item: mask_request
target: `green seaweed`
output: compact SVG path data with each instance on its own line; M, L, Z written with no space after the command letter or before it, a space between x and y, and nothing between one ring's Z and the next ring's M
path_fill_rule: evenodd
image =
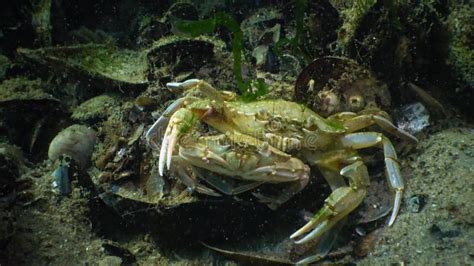
M299 57L303 59L303 60L307 62L311 61L313 57L312 57L310 52L306 48L302 39L302 35L304 31L304 12L307 6L308 0L295 0L295 8L296 30L295 35L292 39L285 38L281 38L276 44L273 48L273 50L277 56L282 57L283 55L283 48L288 46L290 50L294 55Z
M220 12L214 15L214 17L198 21L184 20L176 20L173 25L176 33L186 34L192 37L196 37L214 32L217 26L222 26L228 29L232 34L232 39L233 69L237 84L243 99L249 101L254 100L258 97L263 95L268 91L268 87L262 80L250 81L245 80L242 76L242 61L243 39L243 33L237 21L230 15L226 13ZM251 87L255 85L255 89Z

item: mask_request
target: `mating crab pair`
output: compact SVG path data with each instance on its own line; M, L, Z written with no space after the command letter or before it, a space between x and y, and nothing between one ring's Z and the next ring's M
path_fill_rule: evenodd
M325 119L303 105L293 102L281 100L266 100L251 102L240 101L233 92L219 91L203 80L192 79L181 83L167 83L168 88L175 90L184 90L186 95L170 105L145 134L150 146L160 151L159 160L159 172L162 176L166 168L173 171L185 185L201 193L212 195L241 193L257 187L265 183L277 184L284 183L289 185L277 196L269 196L253 193L263 202L272 207L278 206L303 189L308 182L310 169L304 162L318 167L333 191L326 200L324 205L309 222L289 237L299 245L319 238L339 221L355 209L365 198L370 181L367 169L357 150L376 146L383 150L387 177L391 189L395 194L392 213L388 225L393 224L400 208L404 186L395 149L389 139L380 133L359 131L375 124L391 134L406 140L417 143L417 139L403 130L396 128L386 117L384 112L360 115L349 112L337 113ZM201 121L220 133L208 136L196 129ZM318 256L312 256L299 262L307 263L316 260ZM161 149L157 145L155 140L162 137ZM239 182L227 182L228 178Z

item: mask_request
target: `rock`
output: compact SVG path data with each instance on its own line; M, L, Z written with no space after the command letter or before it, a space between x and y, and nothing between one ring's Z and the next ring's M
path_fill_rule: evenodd
M407 206L410 211L414 213L418 213L422 210L426 203L426 197L423 195L415 195L411 197L410 198L407 203L408 206Z
M122 259L120 257L114 256L106 256L99 262L99 266L118 266L122 265Z
M396 121L397 127L402 129L412 134L416 134L420 132L428 126L430 125L430 116L427 110L423 104L418 102L403 106L394 112L394 118Z

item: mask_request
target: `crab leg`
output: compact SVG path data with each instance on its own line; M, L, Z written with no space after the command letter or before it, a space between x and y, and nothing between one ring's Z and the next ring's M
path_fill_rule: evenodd
M383 148L386 174L391 188L395 193L394 203L392 213L388 223L389 227L393 224L399 211L401 204L404 187L404 183L400 171L400 167L394 146L383 134L374 132L363 132L359 133L354 133L346 135L341 138L341 142L344 147L355 149L361 149L374 146L378 146Z
M349 151L346 149L341 149L339 150L335 150L323 153L315 153L311 151L304 152L304 156L309 163L317 166L327 182L333 191L341 187L347 187L347 183L340 174L341 166L348 165L363 160L356 151ZM347 221L347 217L344 217L318 238L308 241L305 245L311 248L316 245L315 255L304 258L296 263L298 264L307 264L315 262L326 256L334 244L340 230Z
M200 193L212 196L220 196L220 194L219 194L212 189L200 184L193 178L187 173L186 168L184 165L180 164L181 160L180 162L179 156L175 156L174 155L173 160L177 161L177 164L179 164L179 166L174 168L178 177L186 186L192 190L195 190Z
M165 109L165 110L158 120L148 129L145 135L145 139L152 149L158 150L158 146L154 140L160 133L168 124L170 116L176 112L176 111L182 107L185 101L185 98L179 98Z
M233 99L236 96L233 93L224 91L219 91L213 87L205 81L197 79L190 79L183 82L178 82L166 83L167 87L171 90L179 90L177 89L186 90L197 89L201 92L207 97L216 101L222 103L227 100Z
M286 202L299 192L305 188L308 183L309 179L309 166L307 169L307 173L299 177L296 181L292 181L286 188L282 190L278 196L270 196L255 192L251 193L262 203L267 204L270 209L275 209L282 205L282 204Z
M325 204L307 224L290 236L291 240L299 237L308 232L304 237L294 242L297 244L303 244L320 237L331 228L339 221L356 208L362 201L365 197L367 193L366 189L369 183L369 177L366 166L364 165L362 161L358 161L341 169L340 175L347 177L349 180L349 186L340 187L334 190L329 197L325 200Z
M246 182L245 184L241 184L237 186L233 187L231 183L219 176L217 176L211 172L203 172L205 170L197 167L193 167L194 172L202 179L222 193L226 195L237 195L253 189L264 183L262 182Z
M379 115L372 115L374 114L357 116L354 113L354 117L349 119L343 123L346 128L347 128L347 132L354 132L364 128L366 128L374 124L376 124L389 133L395 136L413 143L418 143L417 139L409 133L397 127L391 122L387 119ZM347 116L352 113L342 113Z
M166 84L167 88L171 90L171 91L182 90L187 90L192 88L202 81L198 79L189 79L183 82L170 82Z

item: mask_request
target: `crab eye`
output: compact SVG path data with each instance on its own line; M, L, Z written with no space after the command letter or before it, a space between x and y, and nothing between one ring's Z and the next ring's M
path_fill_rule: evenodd
M359 95L353 95L348 98L348 104L351 111L357 111L363 108L364 106L364 99Z

